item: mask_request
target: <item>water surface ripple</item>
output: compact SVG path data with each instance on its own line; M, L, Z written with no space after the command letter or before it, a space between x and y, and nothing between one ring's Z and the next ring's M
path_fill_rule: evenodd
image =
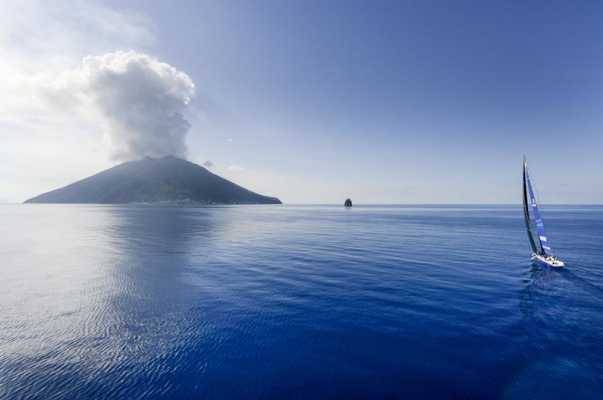
M532 266L520 206L354 206L351 210L333 206L224 206L188 207L45 205L1 205L0 218L0 398L102 398L313 399L322 398L597 399L603 395L603 207L554 206L542 209L552 244L568 267L560 272Z

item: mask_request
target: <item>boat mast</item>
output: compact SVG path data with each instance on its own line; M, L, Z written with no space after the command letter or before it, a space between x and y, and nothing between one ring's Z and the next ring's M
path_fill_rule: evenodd
M524 156L523 163L523 197L524 217L527 231L531 246L534 253L538 253L538 251L534 240L533 235L530 224L527 191L526 172L527 174L527 164Z

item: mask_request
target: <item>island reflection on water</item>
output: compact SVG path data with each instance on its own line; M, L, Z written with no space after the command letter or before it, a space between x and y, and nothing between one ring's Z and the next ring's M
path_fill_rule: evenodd
M365 397L563 398L569 394L591 399L601 395L603 368L599 347L602 337L600 256L601 209L549 209L550 230L569 267L561 272L531 266L520 208L509 206L394 206L386 207L260 206L163 207L153 206L13 205L0 207L2 217L0 249L0 397L107 398L194 397L210 398Z

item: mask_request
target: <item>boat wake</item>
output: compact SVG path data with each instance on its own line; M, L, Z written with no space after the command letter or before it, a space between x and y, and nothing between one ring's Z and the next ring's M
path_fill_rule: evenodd
M603 288L599 286L593 284L586 279L577 275L569 269L564 269L562 270L553 270L559 273L562 277L568 281L599 300L603 302Z

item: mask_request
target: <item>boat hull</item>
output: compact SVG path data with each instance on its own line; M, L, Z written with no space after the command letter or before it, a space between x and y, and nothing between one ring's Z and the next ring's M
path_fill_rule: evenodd
M552 268L560 268L564 267L565 264L560 260L552 256L547 256L539 254L533 254L531 260L532 258L532 261L540 265L545 266Z

